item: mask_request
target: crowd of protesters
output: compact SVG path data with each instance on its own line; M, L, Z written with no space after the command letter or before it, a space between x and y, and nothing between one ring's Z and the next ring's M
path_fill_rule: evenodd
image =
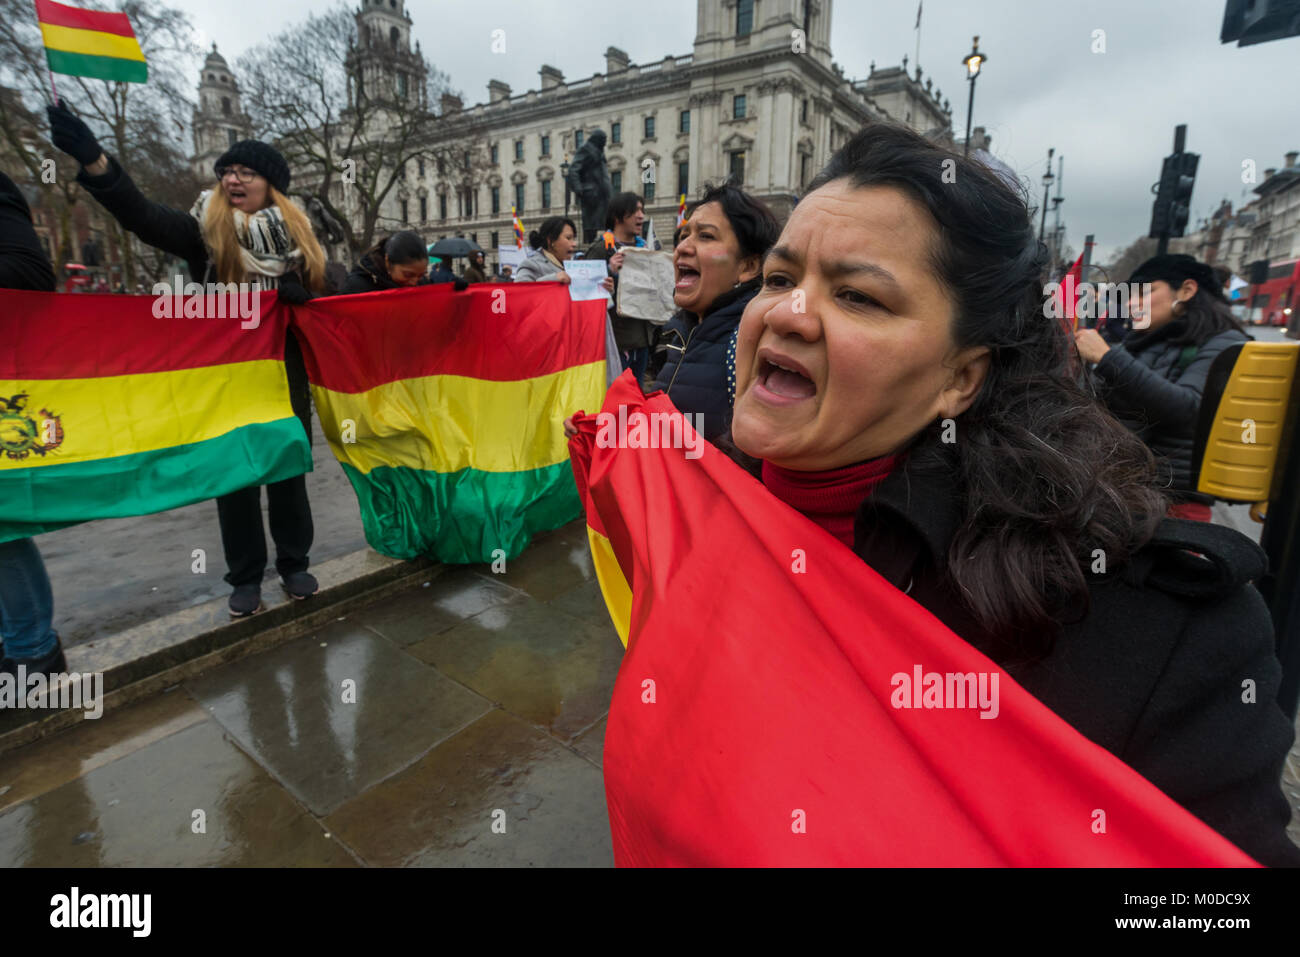
M1189 488L1190 439L1213 356L1243 337L1210 270L1189 257L1156 257L1132 277L1151 284L1145 327L1115 345L1088 329L1071 339L1043 312L1044 247L1037 240L1025 196L991 170L903 128L876 123L840 148L782 225L761 201L733 184L706 189L680 226L673 251L675 316L662 329L609 308L617 347L644 388L663 390L682 412L703 414L704 432L781 500L817 523L1072 725L1264 864L1299 864L1300 854L1284 835L1290 811L1277 784L1293 732L1274 700L1280 679L1269 616L1253 583L1263 572L1263 552L1243 535L1205 521ZM276 149L254 140L235 144L216 163L217 182L186 213L149 202L81 121L60 104L49 111L55 145L82 163L78 180L127 230L187 262L193 278L260 282L295 304L325 292L324 256L305 216L286 196L291 171ZM39 555L29 540L0 547L6 581L22 582L21 593L3 592L5 665L62 663ZM355 265L340 291L361 294L445 281L467 284L489 278L480 254L458 278L445 258L430 276L422 237L403 231L379 240ZM217 500L234 615L257 612L267 558L258 487ZM304 477L266 486L277 569L290 596L307 599L318 587L307 569L314 530ZM563 265L579 251L575 222L558 215L539 224L511 281L571 283ZM614 292L627 247L643 246L644 202L626 192L612 198L605 231L584 255L607 261L606 289ZM0 281L19 288L53 289L48 263L13 250L7 225ZM290 332L285 357L293 406L310 436L311 411L301 351ZM1256 681L1258 703L1242 706L1241 677ZM23 219L21 201L0 198L6 221ZM1088 564L1098 548L1107 556L1108 572L1095 575ZM1191 555L1218 568L1208 577ZM960 439L943 438L952 422Z

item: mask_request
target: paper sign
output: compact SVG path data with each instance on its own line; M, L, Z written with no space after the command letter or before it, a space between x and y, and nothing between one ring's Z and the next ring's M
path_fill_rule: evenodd
M606 261L600 259L569 260L564 262L564 268L572 280L570 287L571 301L582 301L611 298L601 284L608 274Z
M526 249L521 249L514 245L498 245L497 251L498 264L504 266L510 266L512 270L517 269L526 257L527 253Z
M672 254L630 247L623 247L624 261L619 273L616 311L620 316L645 320L657 325L667 323L677 311L673 298L675 275Z

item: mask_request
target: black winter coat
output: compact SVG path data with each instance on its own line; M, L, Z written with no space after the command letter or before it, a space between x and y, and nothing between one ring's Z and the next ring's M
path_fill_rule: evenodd
M725 433L732 406L734 385L727 359L728 350L745 308L760 288L760 280L754 279L729 290L713 302L701 319L682 309L660 331L660 342L667 344L668 356L652 389L665 391L682 413L701 413L704 417L703 436L710 442Z
M1100 384L1099 395L1110 411L1147 444L1157 458L1162 483L1168 486L1177 501L1212 501L1195 493L1192 485L1194 440L1202 396L1211 364L1223 350L1236 343L1247 341L1250 337L1236 329L1225 330L1199 346L1190 362L1180 371L1178 365L1184 346L1170 342L1186 331L1186 320L1175 319L1159 329L1129 335L1121 346L1112 346L1094 369Z
M353 294L401 288L388 274L386 270L376 264L371 256L367 253L349 273L342 287L341 294Z
M33 227L30 208L18 187L8 176L0 171L0 288L46 291L56 291L56 278Z
M122 226L147 244L181 258L186 262L193 281L202 284L219 281L197 220L188 212L173 209L150 201L142 194L114 157L108 156L109 170L101 176L90 175L84 167L78 173L77 180ZM312 434L310 419L311 400L307 376L300 345L290 329L286 335L285 365L292 407L303 423L309 440ZM301 276L295 276L298 282L305 287Z
M906 464L887 477L856 513L854 551L885 578L1002 666L1012 678L1085 736L1123 760L1175 800L1264 865L1300 866L1300 852L1285 834L1291 812L1279 786L1281 769L1294 737L1292 725L1275 702L1281 678L1268 611L1252 582L1262 575L1267 560L1259 547L1232 529L1204 523L1165 518L1152 541L1125 566L1090 578L1091 610L1078 622L1064 625L1045 658L1016 652L982 631L942 569L961 514L951 475ZM1255 703L1242 703L1244 680L1255 681Z

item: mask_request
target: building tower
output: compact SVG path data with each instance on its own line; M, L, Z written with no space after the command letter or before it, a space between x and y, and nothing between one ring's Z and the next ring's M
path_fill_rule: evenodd
M364 99L406 103L412 108L427 109L427 67L417 41L412 51L410 35L411 19L405 8L405 0L361 0L361 5L355 14L357 29L356 43L349 52L346 65L349 84L349 104L355 107Z
M193 115L194 156L191 161L193 169L200 176L206 178L213 176L213 167L217 158L236 142L251 137L251 120L242 110L238 85L225 60L218 52L215 44L206 59L200 77L198 105Z

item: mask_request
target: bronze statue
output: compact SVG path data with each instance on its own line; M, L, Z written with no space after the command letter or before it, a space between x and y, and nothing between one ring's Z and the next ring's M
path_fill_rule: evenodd
M613 191L608 169L603 150L606 143L606 134L601 130L597 129L592 131L582 146L575 155L568 172L567 185L577 197L581 208L584 245L594 242L597 234L604 226L606 213Z

